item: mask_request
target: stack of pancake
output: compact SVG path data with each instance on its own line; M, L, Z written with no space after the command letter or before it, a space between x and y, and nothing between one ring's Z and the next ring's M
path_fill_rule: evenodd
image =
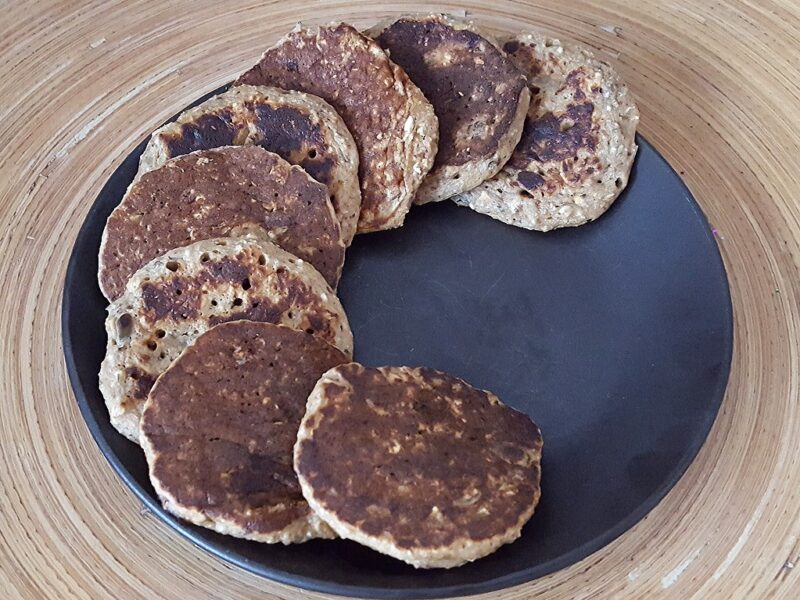
M145 450L152 482L167 511L225 534L268 543L298 543L314 538L347 537L418 567L452 567L482 557L518 537L538 502L542 440L536 424L492 395L449 375L423 368L362 366L352 361L353 335L336 291L347 249L356 234L401 227L411 205L449 199L513 225L541 231L583 224L600 216L625 187L636 150L634 137L638 114L628 92L612 69L584 50L565 48L558 41L527 33L499 43L470 24L439 15L399 17L362 33L347 24L295 28L226 90L152 133L135 179L108 220L100 249L99 284L108 301L107 353L100 370L100 385L115 429Z

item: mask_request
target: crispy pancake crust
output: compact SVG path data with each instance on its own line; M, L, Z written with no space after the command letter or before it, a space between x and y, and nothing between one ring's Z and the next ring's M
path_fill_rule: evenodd
M341 228L342 238L348 246L355 233L360 210L361 196L358 180L358 152L353 138L339 115L327 102L313 95L266 86L238 86L215 96L180 115L176 121L165 125L154 132L141 158L137 177L162 166L169 159L195 151L231 145L258 145L280 156L291 164L299 165L316 180L326 185Z
M509 158L521 135L530 99L525 77L494 42L471 23L460 22L443 15L422 15L403 17L372 29L368 32L390 55L391 59L404 69L433 105L440 126L439 147L434 166L421 185L415 200L418 204L443 200L473 188L499 171Z
M459 379L431 369L400 367L365 368L355 362L331 369L322 376L311 393L294 450L294 464L304 495L311 506L339 535L419 567L454 567L485 556L517 537L538 503L542 441L538 427L526 416L502 404L494 394L473 388Z
M331 24L326 26L298 27L265 52L258 64L240 76L234 84L269 85L304 91L319 96L331 104L340 114L353 136L359 151L359 172L362 200L358 229L360 233L393 228L401 226L420 183L432 166L437 147L438 125L433 109L422 93L376 43L348 24Z
M147 262L171 249L204 239L227 236L240 231L263 229L271 240L287 251L311 263L335 289L344 263L345 246L341 238L339 225L328 197L327 188L313 179L299 167L292 166L277 155L256 146L228 147L198 151L172 159L161 167L146 173L130 186L121 204L114 209L107 222L101 243L99 277L101 291L112 301L124 292L127 280Z
M218 323L243 319L281 324L316 335L352 356L352 334L343 309L333 290L313 267L264 239L249 235L237 238L218 238L199 242L173 250L142 267L128 282L125 293L108 307L106 326L108 341L106 356L101 366L99 383L109 411L112 425L121 433L136 443L139 438L139 421L143 405L156 379L196 337Z
M636 152L635 133L639 115L629 91L611 67L583 49L563 47L559 41L532 34L524 34L506 41L503 47L513 61L526 73L533 96L521 140L508 163L498 175L474 189L454 198L455 202L513 225L541 231L582 224L596 219L608 209L626 185Z
M150 478L166 510L182 518L225 534L268 543L296 543L319 537L336 537L332 530L311 510L303 497L292 464L292 450L309 393L323 371L348 360L342 352L314 336L279 325L242 320L218 325L199 336L158 379L148 398L141 421L141 442L149 464Z

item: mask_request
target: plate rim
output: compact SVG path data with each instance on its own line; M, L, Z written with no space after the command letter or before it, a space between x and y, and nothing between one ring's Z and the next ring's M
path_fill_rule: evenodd
M532 567L483 581L439 587L387 587L341 584L303 575L296 575L252 561L233 551L220 548L171 515L133 477L106 440L90 408L88 399L80 383L69 326L71 303L68 292L80 266L76 251L79 240L88 235L88 223L99 210L99 201L113 177L125 160L146 142L146 138L129 151L111 173L94 199L73 242L61 294L61 326L62 346L70 385L84 421L100 451L121 480L148 509L173 530L207 553L253 574L282 584L316 592L357 598L420 599L456 597L491 592L530 582L577 563L605 547L637 524L658 505L683 477L706 443L722 406L730 378L735 338L731 289L725 264L711 224L688 186L660 152L642 134L636 133L636 142L641 147L647 147L663 165L671 178L682 192L692 211L704 227L707 238L715 247L713 268L718 271L725 288L724 316L726 325L722 333L725 353L722 366L724 372L712 394L711 411L704 426L698 429L703 435L687 444L689 450L670 475L637 508L600 535L558 557ZM215 90L202 96L201 100L219 91Z

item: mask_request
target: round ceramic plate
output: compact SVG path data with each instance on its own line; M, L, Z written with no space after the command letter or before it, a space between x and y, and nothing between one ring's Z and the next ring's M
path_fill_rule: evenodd
M349 250L339 291L355 336L355 360L368 365L424 365L453 373L478 387L492 390L506 403L530 415L540 426L544 437L542 500L520 539L488 557L454 570L418 570L348 541L315 541L293 546L267 545L230 538L177 520L162 509L149 482L143 453L111 428L96 378L106 345L104 323L106 303L97 285L97 256L104 223L134 177L144 142L128 156L103 187L78 235L68 267L63 298L63 335L68 373L82 413L98 445L120 477L151 511L199 546L221 558L267 578L313 590L372 598L430 598L484 592L522 583L579 561L626 531L654 507L682 475L705 441L720 405L729 373L732 344L732 311L725 270L708 222L680 178L643 138L628 188L603 218L585 226L542 234L514 228L447 201L413 208L402 229L358 236Z

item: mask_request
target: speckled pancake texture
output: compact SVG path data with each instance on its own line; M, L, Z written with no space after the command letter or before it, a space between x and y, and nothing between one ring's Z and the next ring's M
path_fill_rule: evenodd
M230 146L216 149L198 151L169 160L162 167L146 173L129 187L121 203L110 215L103 233L99 261L99 280L102 291L112 301L124 292L128 279L147 262L171 249L205 239L220 237L262 228L270 240L316 267L332 287L336 288L344 260L345 246L341 238L339 225L328 197L327 188L313 179L299 167L290 165L276 154L255 146Z
M639 115L630 93L611 67L583 49L563 47L559 41L534 34L524 34L506 41L503 47L513 61L527 74L532 98L522 137L507 165L498 175L474 189L453 198L456 202L510 224L534 230L547 231L560 227L577 226L596 219L606 211L626 186L637 148L634 138Z
M433 105L440 126L439 147L434 166L423 182L417 194L416 203L444 200L474 187L497 173L507 161L520 138L530 98L524 75L487 36L483 35L473 24L460 22L443 15L422 15L404 17L368 31L383 48L389 51L390 58L404 69Z
M176 121L165 125L154 132L141 158L137 178L147 172L160 167L169 159L195 151L231 145L257 145L277 154L290 163L300 166L316 180L326 185L340 225L344 243L349 245L354 235L360 210L361 196L358 181L358 153L354 140L341 118L327 102L313 95L266 86L238 86L215 96L181 114Z
M218 325L199 336L160 377L151 391L142 415L141 440L148 463L151 480L165 508L179 517L224 534L267 543L295 543L318 537L336 537L332 530L312 511L303 497L292 465L292 451L308 396L322 372L348 360L343 353L315 336L279 325L242 320Z
M109 305L106 326L108 339L106 355L100 369L99 384L115 428L130 439L139 442L139 420L144 402L157 377L167 369L179 354L201 334L216 324L242 319L281 324L315 335L352 356L352 335L344 310L332 289L313 267L263 238L249 235L236 238L214 238L173 250L145 265L128 281L125 293Z
M459 379L431 369L400 367L366 368L353 362L325 372L311 393L294 452L295 468L308 503L338 534L418 567L454 567L484 556L516 538L538 502L542 440L538 427L526 416L502 404L494 394L473 388Z
M359 151L359 173L362 201L358 232L367 232L393 228L401 226L420 183L432 166L437 147L438 127L433 108L403 70L391 61L378 44L348 24L331 24L324 26L298 27L265 52L257 64L239 77L235 84L268 85L307 92L323 98L338 111L352 134Z

